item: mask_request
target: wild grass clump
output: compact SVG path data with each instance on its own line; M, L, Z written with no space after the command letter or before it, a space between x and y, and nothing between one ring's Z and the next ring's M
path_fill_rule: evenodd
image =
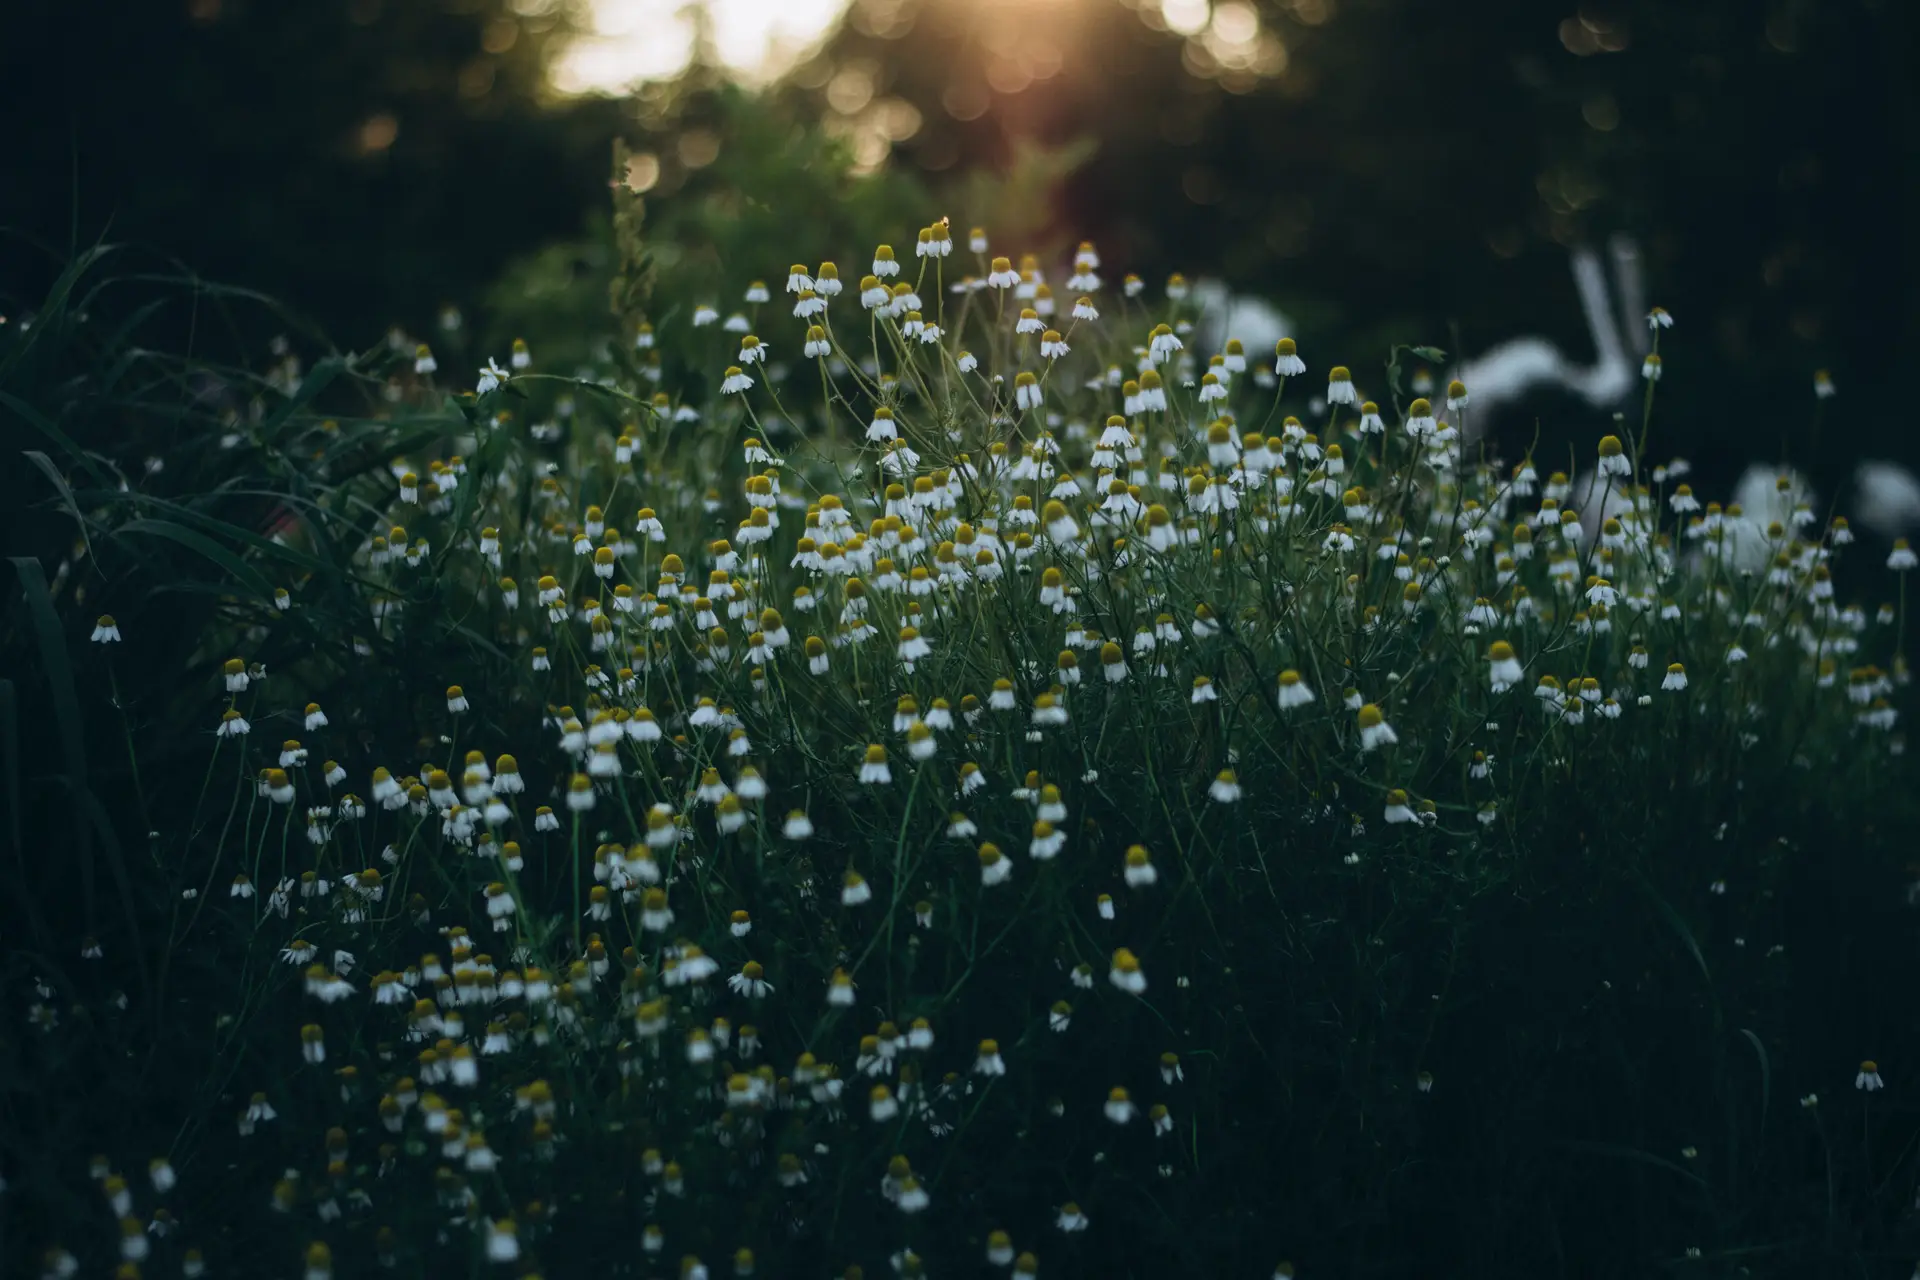
M329 366L373 406L322 418L298 378L260 392L264 412L191 448L255 450L287 496L257 532L206 530L219 606L193 644L177 720L128 732L191 742L201 767L167 788L123 928L105 916L45 963L75 975L29 1000L14 1069L148 1072L169 1105L84 1115L44 1157L46 1267L196 1274L815 1274L1288 1275L1401 1274L1421 1255L1497 1273L1575 1251L1600 1266L1858 1255L1887 1247L1916 1174L1866 1043L1807 1043L1793 917L1808 883L1891 885L1911 801L1901 722L1904 547L1864 576L1889 603L1842 604L1832 583L1853 549L1845 521L1794 503L1754 512L1695 501L1680 462L1654 463L1656 361L1641 418L1596 441L1591 461L1497 460L1471 438L1471 388L1407 386L1399 356L1367 375L1301 345L1197 352L1185 285L1110 284L1091 245L1057 281L939 223L853 267L751 265L730 297L626 297L616 360L586 376L548 374L523 343L474 374L409 343ZM106 555L90 602L153 591L136 566L156 533L140 492L84 485L71 506ZM105 620L72 663L90 690L151 637ZM145 948L143 1002L120 1011L89 970ZM86 1067L111 1037L128 1062Z

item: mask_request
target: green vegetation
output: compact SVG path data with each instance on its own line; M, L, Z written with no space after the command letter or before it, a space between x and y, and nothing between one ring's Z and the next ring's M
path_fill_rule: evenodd
M1461 442L1471 388L1420 398L1402 377L1424 348L1348 372L1304 334L1275 351L1195 351L1182 282L1143 287L1086 248L1062 271L940 222L881 251L810 232L768 200L769 235L714 260L660 251L646 267L637 203L617 210L616 322L596 320L555 372L538 343L465 358L440 337L254 372L151 353L105 255L78 262L31 321L0 329L0 413L29 441L0 714L9 845L3 1119L8 1271L326 1275L725 1274L1397 1275L1413 1271L1759 1274L1879 1265L1905 1247L1919 1170L1903 1065L1920 1045L1883 984L1910 928L1900 890L1915 806L1903 735L1906 552L1851 547L1845 523L1783 496L1766 511L1699 505L1662 452L1651 377L1642 415L1581 460L1491 460ZM1879 597L1859 607L1833 598L1834 568L1867 553Z

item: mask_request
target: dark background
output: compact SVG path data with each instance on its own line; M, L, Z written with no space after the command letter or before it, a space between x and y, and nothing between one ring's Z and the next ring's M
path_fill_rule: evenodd
M28 316L70 253L103 237L131 246L113 272L199 273L280 299L286 312L234 305L222 330L165 287L139 342L264 363L283 328L310 358L328 341L365 348L395 324L433 337L439 307L457 304L489 342L523 331L543 353L605 302L544 287L604 270L611 142L621 136L666 158L651 210L663 237L704 235L692 203L754 229L765 257L731 269L770 277L878 218L896 241L938 211L990 226L1004 249L1061 252L1092 235L1117 271L1216 273L1292 312L1316 374L1338 359L1365 368L1393 342L1464 340L1470 353L1517 333L1544 333L1579 360L1590 354L1565 259L1570 246L1632 234L1647 252L1649 297L1675 311L1660 438L1692 456L1714 494L1751 459L1808 462L1829 493L1863 456L1919 461L1904 370L1920 336L1920 92L1911 73L1916 19L1899 1L1626 3L1610 7L1380 0L1262 3L1262 21L1287 42L1286 70L1252 77L1219 68L1115 0L864 0L823 51L762 101L730 92L704 70L634 101L556 100L543 88L543 62L563 25L511 17L504 0L11 0L0 12L0 313ZM1457 980L1486 994L1454 1023L1436 1075L1489 1085L1436 1093L1430 1160L1352 1198L1338 1180L1290 1209L1298 1221L1395 1209L1371 1225L1384 1274L1410 1271L1420 1250L1497 1274L1523 1256L1547 1274L1645 1275L1645 1247L1700 1221L1659 1167L1618 1154L1718 1131L1713 1101L1756 1089L1744 1046L1693 984L1689 944L1631 891L1593 902L1567 859L1530 914L1488 918L1476 968ZM1816 1081L1849 1136L1858 1117L1835 1060L1913 1061L1912 1022L1894 985L1913 969L1911 916L1896 887L1846 861L1865 841L1796 847L1778 934L1804 967L1758 1032L1775 1049L1772 1108L1799 1118L1794 1094ZM1727 1158L1725 1240L1803 1239L1812 1265L1789 1269L1786 1250L1741 1254L1749 1274L1839 1274L1842 1254L1908 1273L1911 1193L1807 1124L1764 1167ZM157 761L193 800L199 744L174 728L201 714L212 675L187 666L221 598L152 572L145 608L114 600L130 637L120 675L191 710L154 717ZM779 142L794 130L857 123L831 89L844 73L917 110L921 126L894 149L886 189L864 205L797 182L792 165L828 167L832 155ZM77 341L73 356L23 393L97 446L114 433L212 432L219 405L137 413L146 363L114 385ZM7 439L0 542L53 563L71 530ZM1591 448L1596 412L1549 396L1532 406L1546 429ZM1753 779L1761 831L1791 830L1801 785ZM1819 455L1810 457L1811 377L1825 365L1842 388ZM220 488L229 456L209 449L198 472L178 456L165 481L187 494ZM67 876L66 794L40 801L52 876ZM1615 796L1570 794L1567 829L1605 835ZM1212 1228L1250 1251L1285 1233L1222 1208ZM45 690L22 680L34 749L53 750ZM120 721L90 689L88 741L115 744ZM274 514L256 488L219 509L251 528ZM1062 178L1031 156L1078 145L1091 152ZM689 167L680 139L698 131L723 159ZM1709 950L1736 926L1689 906ZM155 1100L132 1091L103 1097L135 1118ZM976 176L1032 171L1042 180L997 187ZM1773 846L1729 847L1741 873ZM95 787L117 797L125 776L105 764ZM1770 991L1759 954L1740 990ZM97 1124L94 1106L34 1110ZM0 668L37 672L21 641Z
M1915 232L1920 226L1920 111L1913 12L1892 0L1627 0L1601 5L1508 0L1442 5L1403 0L1259 0L1263 28L1285 44L1284 67L1236 72L1124 0L860 0L841 29L755 109L846 125L829 86L851 66L879 99L912 103L921 122L888 163L929 186L928 207L1030 239L1006 248L1063 251L1084 234L1099 240L1113 269L1218 274L1281 303L1299 322L1311 362L1370 365L1393 340L1483 349L1505 336L1540 332L1581 360L1590 348L1567 267L1567 247L1626 232L1645 250L1649 298L1673 310L1661 438L1723 487L1746 461L1787 455L1831 489L1865 455L1917 460L1897 378L1920 337ZM672 113L632 101L555 98L542 76L567 16L534 0L374 0L16 0L0 19L0 116L12 125L0 167L0 285L8 311L26 310L69 249L106 236L203 274L274 295L342 346L366 346L394 323L425 333L442 303L478 309L508 263L549 243L583 237L605 206L611 139L652 142L668 161L656 204L676 199ZM970 208L970 174L1007 169L1030 144L1053 148L1086 141L1091 158L1018 208ZM1526 440L1534 419L1588 436L1593 411L1548 396L1502 429L1503 443ZM1830 367L1843 395L1818 457L1810 451L1811 375ZM744 274L783 270L788 251L773 244ZM693 76L678 93L711 93L710 78Z

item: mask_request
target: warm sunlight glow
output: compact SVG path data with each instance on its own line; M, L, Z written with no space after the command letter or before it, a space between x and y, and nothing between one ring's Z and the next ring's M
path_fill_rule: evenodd
M685 65L692 53L695 29L687 0L590 0L590 31L561 56L553 72L556 86L568 93L619 92L640 81L673 75ZM847 0L704 0L719 60L749 79L767 78L782 72L821 37L846 8Z

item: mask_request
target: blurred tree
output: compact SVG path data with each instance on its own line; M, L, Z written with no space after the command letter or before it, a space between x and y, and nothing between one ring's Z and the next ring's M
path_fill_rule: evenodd
M551 101L544 87L545 58L566 29L570 0L310 0L286 5L247 0L20 0L0 11L0 117L16 122L0 169L0 225L27 237L7 240L0 275L14 299L37 297L73 248L106 237L170 255L203 275L235 281L280 297L349 345L362 345L394 321L425 328L438 304L471 302L512 252L577 229L586 210L605 202L607 145L618 123L619 105L603 100Z
M1748 458L1788 454L1833 485L1860 451L1915 460L1920 446L1877 425L1871 406L1893 402L1897 351L1919 340L1920 91L1904 66L1914 47L1914 14L1896 0L1706 0L1681 6L1634 0L1544 8L1527 0L1441 5L1375 0L856 0L842 28L785 84L857 136L890 137L900 161L939 175L1001 164L1021 145L1097 137L1099 153L1056 191L1045 248L1091 234L1115 264L1152 273L1209 271L1283 302L1299 320L1318 364L1371 361L1387 339L1461 340L1471 354L1515 333L1541 332L1579 359L1591 349L1565 260L1568 246L1626 232L1642 244L1650 297L1678 314L1664 396L1667 447L1690 451L1719 480ZM1809 459L1813 372L1829 366L1860 428ZM1507 443L1523 445L1532 421L1510 424ZM1570 405L1547 403L1548 421L1572 417Z

